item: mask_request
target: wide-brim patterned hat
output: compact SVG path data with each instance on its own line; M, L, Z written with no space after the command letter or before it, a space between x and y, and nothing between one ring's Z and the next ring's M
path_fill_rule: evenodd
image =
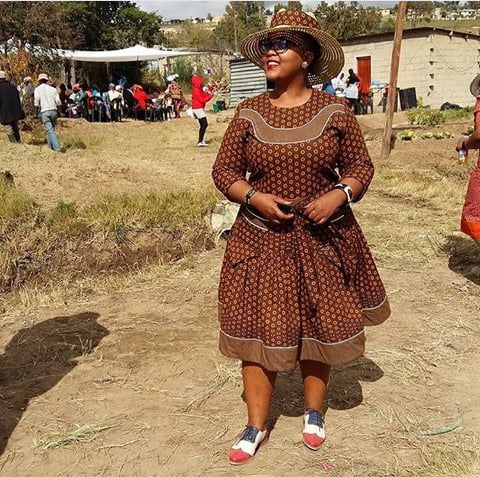
M341 72L345 61L343 49L337 40L329 34L320 29L318 22L313 14L299 11L281 9L273 17L271 23L270 28L253 33L244 38L241 45L241 52L243 56L258 66L263 69L262 56L259 45L261 40L273 33L280 32L300 32L308 35L314 39L319 45L320 49L320 55L310 67L308 73L308 80L309 84L319 84L329 80L335 77Z
M480 75L479 73L473 80L470 85L470 91L473 96L476 96L474 97L480 96Z

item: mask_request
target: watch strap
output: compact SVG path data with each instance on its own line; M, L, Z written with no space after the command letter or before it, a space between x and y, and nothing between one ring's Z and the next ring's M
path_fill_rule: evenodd
M245 205L250 205L250 201L253 196L257 191L255 188L252 188L246 193L245 198Z
M334 189L338 189L343 191L347 198L347 203L350 204L353 200L353 191L352 187L347 184L341 183L339 183L334 186Z

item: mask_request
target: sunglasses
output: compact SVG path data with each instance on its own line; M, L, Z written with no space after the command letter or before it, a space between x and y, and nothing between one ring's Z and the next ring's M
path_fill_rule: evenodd
M282 37L277 37L279 38L271 39L267 38L260 40L259 45L260 54L265 55L269 51L273 50L278 54L285 53L294 43L286 38Z

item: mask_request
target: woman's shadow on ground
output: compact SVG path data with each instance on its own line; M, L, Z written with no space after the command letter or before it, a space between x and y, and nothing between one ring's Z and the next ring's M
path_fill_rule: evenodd
M31 399L44 393L52 388L77 365L76 358L90 354L108 333L107 329L97 323L98 313L86 312L70 316L61 316L46 320L31 327L20 330L9 342L0 358L0 457L6 448L8 440L22 416Z
M382 378L384 373L381 368L368 358L362 357L346 365L333 366L332 369L324 411L327 412L329 408L343 410L354 408L362 403L363 397L361 382L374 382ZM268 422L269 429L273 429L280 415L295 417L303 415L304 411L304 403L303 386L300 371L298 369L287 373L279 373L277 379Z
M448 264L450 269L456 273L460 274L477 285L480 285L480 249L472 239L466 237L454 235L450 235L447 239L446 243L442 246L442 250L449 256Z

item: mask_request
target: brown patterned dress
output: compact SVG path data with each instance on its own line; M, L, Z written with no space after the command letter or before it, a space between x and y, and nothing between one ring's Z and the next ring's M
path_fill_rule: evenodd
M350 208L346 208L326 225L317 226L298 213L289 225L275 226L258 217L254 210L242 207L234 225L228 241L221 273L219 291L220 348L224 355L262 364L267 370L278 371L293 369L297 360L315 360L330 364L347 363L364 353L364 326L383 322L390 314L387 297L367 244ZM338 176L355 178L363 184L365 193L373 176L373 166L357 121L346 103L333 96L315 90L304 105L292 108L280 108L271 104L267 93L242 101L226 132L213 169L213 179L219 190L225 194L233 183L248 176L249 183L261 192L276 194L286 199L301 198L304 204L330 190L339 181Z

